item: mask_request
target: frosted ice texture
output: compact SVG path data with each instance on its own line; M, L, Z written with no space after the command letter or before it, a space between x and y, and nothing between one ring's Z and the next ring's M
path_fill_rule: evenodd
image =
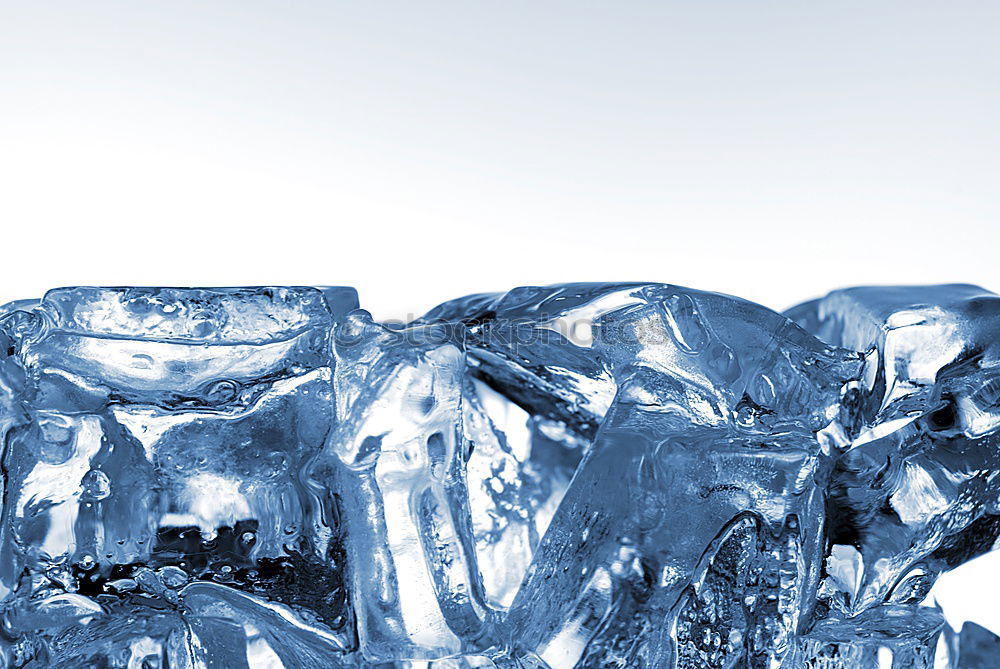
M957 634L924 599L938 574L993 548L1000 533L997 433L1000 422L1000 298L973 286L847 289L780 314L738 298L661 284L625 283L529 287L449 301L405 326L375 323L349 288L68 288L0 310L0 428L4 436L2 514L0 518L0 667L333 667L433 669L500 668L722 668L975 667L1000 665L993 633L970 623Z

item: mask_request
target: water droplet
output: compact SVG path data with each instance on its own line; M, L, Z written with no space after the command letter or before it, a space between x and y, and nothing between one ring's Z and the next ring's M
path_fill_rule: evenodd
M154 362L153 358L151 356L144 354L136 354L132 356L132 367L136 369L147 370L153 368Z
M180 588L188 582L188 576L186 572L178 567L174 566L168 566L158 569L156 573L160 581L164 586L175 589Z
M111 492L111 484L107 475L102 471L98 469L90 469L84 476L81 482L82 495L90 499L100 501L110 496Z
M220 380L214 382L207 387L203 396L204 401L209 404L223 404L231 401L238 395L240 387L239 384L231 380Z
M123 578L110 581L105 584L105 589L110 591L121 592L130 592L136 590L138 586L135 580L128 578Z

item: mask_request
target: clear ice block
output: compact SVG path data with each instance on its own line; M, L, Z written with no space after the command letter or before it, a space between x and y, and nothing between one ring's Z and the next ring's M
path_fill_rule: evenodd
M852 614L887 601L919 600L930 588L936 575L991 549L1000 534L1000 486L996 474L1000 461L1000 297L969 284L944 286L846 289L792 309L788 314L829 343L866 352L865 372L856 394L850 446L836 464L830 489L833 521L831 527L830 585L839 593L830 603Z
M555 669L584 666L683 666L696 660L684 655L692 644L679 643L692 625L727 646L726 659L760 655L780 660L807 614L819 576L824 510L823 483L831 440L836 440L841 390L860 370L860 356L825 346L779 315L735 298L665 286L644 286L625 304L594 319L592 355L606 365L618 385L616 398L550 525L504 625L509 645ZM713 556L713 549L728 545L734 523L753 536L746 539L747 561L769 577L758 582L694 584L699 574L725 558ZM699 596L712 587L733 601L754 600L747 620L706 613Z
M349 316L338 332L336 347L339 425L329 440L330 461L325 478L335 481L348 537L348 555L352 565L352 599L357 617L361 651L368 660L434 659L485 648L489 610L484 600L476 562L464 472L467 455L463 429L465 352L450 343L437 343L434 327L393 332L373 323L366 313L358 312Z
M299 472L321 449L334 419L328 347L333 316L323 291L307 288L215 289L114 289L76 288L51 291L39 303L9 312L2 320L5 454L4 505L0 530L0 591L10 609L71 606L82 614L54 621L14 616L13 636L42 656L65 647L82 654L79 644L104 626L112 636L105 641L114 652L131 643L141 649L172 648L178 634L194 634L173 614L158 610L183 606L182 583L196 579L216 584L220 592L246 592L244 613L281 606L289 618L323 636L327 653L344 653L354 646L352 613L347 603L344 551L330 491L305 486ZM240 656L250 652L250 637L235 635L226 653ZM353 290L326 292L349 301ZM167 654L182 654L192 645L182 643ZM306 573L316 580L311 588L299 581Z
M550 287L522 287L497 295L474 295L437 306L417 323L439 325L449 339L468 353L465 429L471 452L466 473L478 561L489 606L501 612L510 606L542 537L613 398L616 386L609 369L593 348L592 324L600 314L641 300L634 295L644 284L569 284Z
M600 314L643 301L639 294L645 284L592 284L583 283L541 287L520 287L503 294L470 296L440 305L426 314L419 322L447 324L453 337L467 348L474 367L473 374L532 414L560 423L588 439L594 435L615 394L616 385L607 368L593 350L593 324Z
M574 472L589 442L567 430L563 425L528 413L481 382L467 379L463 400L463 425L469 453L465 474L477 559L487 602L493 609L503 612L510 606L529 566L534 553L568 487Z

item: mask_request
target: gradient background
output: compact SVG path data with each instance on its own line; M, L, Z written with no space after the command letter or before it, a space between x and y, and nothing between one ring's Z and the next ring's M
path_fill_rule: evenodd
M40 295L47 287L69 284L351 284L376 317L405 317L458 294L569 280L655 280L734 293L779 309L845 284L971 281L1000 291L997 251L1000 216L1000 2L599 2L172 2L91 0L87 2L6 2L0 9L0 301ZM967 568L946 579L961 586L949 613L967 611L1000 632L999 585Z
M341 283L356 285L376 316L417 312L458 293L565 280L651 279L734 293L780 308L843 283L973 281L1000 289L996 246L1000 216L1000 2L968 2L446 3L172 2L88 2L9 2L0 11L0 218L6 231L1 300L35 295L53 284L100 283L174 284Z

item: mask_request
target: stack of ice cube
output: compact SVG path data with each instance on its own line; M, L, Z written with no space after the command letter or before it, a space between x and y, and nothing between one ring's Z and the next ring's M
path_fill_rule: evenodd
M66 288L0 308L0 430L3 440L0 534L0 667L227 668L731 668L1000 667L1000 638L971 622L957 633L927 596L938 575L991 550L1000 536L1000 297L969 285L843 289L780 314L739 298L662 284L622 283L529 287L449 301L406 325L376 323L349 288Z

